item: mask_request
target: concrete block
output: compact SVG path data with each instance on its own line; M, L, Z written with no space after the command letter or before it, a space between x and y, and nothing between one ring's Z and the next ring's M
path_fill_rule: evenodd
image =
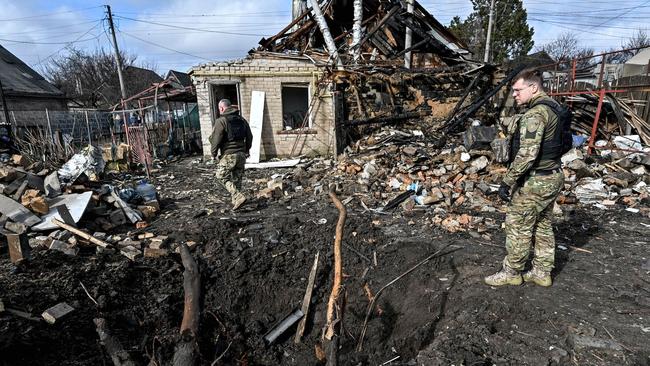
M30 256L30 247L27 239L26 234L21 234L5 233L8 242L10 258L12 263L16 264L21 262L25 260L29 260Z
M138 249L132 246L126 246L128 247L121 248L120 253L131 260L134 261L140 256L142 255L142 252Z
M51 243L54 239L48 236L36 236L38 237L31 238L29 239L29 243L30 247L34 249L39 248L49 248L49 247Z
M568 339L568 343L575 349L593 348L606 349L620 351L624 348L617 342L613 340L599 338L588 336L583 335L571 334Z
M61 252L67 255L73 256L77 255L79 251L79 247L74 247L62 241L58 240L53 240L50 245L49 248L51 250L56 250Z
M27 228L25 224L9 221L5 224L5 228L10 231L16 234L21 234L25 233L27 230Z
M75 310L75 309L66 303L62 302L46 310L42 314L42 316L45 321L50 324L54 324Z
M144 251L144 257L151 258L157 258L166 256L170 253L167 249L163 249L159 248L160 249L149 248L145 248Z

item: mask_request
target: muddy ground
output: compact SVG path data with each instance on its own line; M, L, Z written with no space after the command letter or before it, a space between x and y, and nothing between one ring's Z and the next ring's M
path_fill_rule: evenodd
M483 277L499 269L504 253L502 230L494 226L482 236L466 232L451 234L431 224L433 208L404 211L399 207L387 215L366 211L359 202L365 195L345 185L339 195L348 209L343 250L345 303L339 365L650 365L650 249L648 238L650 219L615 208L607 211L586 207L563 206L565 213L557 222L558 254L553 287L543 288L528 284L496 289L482 284ZM290 195L278 200L255 199L233 214L222 189L214 186L213 167L188 158L164 166L153 180L160 188L162 212L146 230L159 235L169 235L176 243L191 240L199 243L193 253L200 266L203 292L200 337L201 365L318 365L315 348L320 341L332 279L332 246L338 213L326 193L315 193L305 181L303 190L293 191L298 182L290 183ZM178 254L159 259L139 258L135 263L116 253L96 253L93 247L84 248L76 258L50 251L35 252L30 262L15 268L9 261L6 246L0 244L0 296L6 307L28 312L37 318L44 309L64 300L77 310L55 326L6 313L0 314L0 365L110 365L111 361L98 340L92 319L101 316L138 364L169 364L173 353L183 310L182 266ZM266 346L261 337L301 303L315 253L321 252L312 305L302 344L293 344L294 326L275 344ZM424 258L447 245L458 250L427 263L384 291L370 320L362 353L355 350L369 301L363 284L374 292ZM247 171L245 187L251 195L274 173L289 174L291 169ZM498 212L490 214L499 224L505 215ZM80 284L84 283L97 305L86 294ZM311 174L312 183L325 175Z

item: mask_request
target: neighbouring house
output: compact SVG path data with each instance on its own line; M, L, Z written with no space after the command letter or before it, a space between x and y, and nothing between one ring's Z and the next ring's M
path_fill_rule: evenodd
M169 70L165 78L165 80L172 80L180 85L180 86L185 87L189 87L193 86L191 78L189 74L187 73L182 72L174 70Z
M650 75L650 47L641 50L634 56L624 64L623 69L623 77L631 76L644 75Z
M261 40L258 48L250 51L246 58L234 61L206 63L193 67L190 72L197 93L204 155L210 153L210 136L213 122L218 116L218 102L225 97L238 105L242 114L261 135L261 159L304 155L333 155L342 151L355 134L357 126L389 119L424 118L443 118L460 98L468 84L485 69L482 63L471 61L467 47L443 26L416 1L412 10L400 1L363 1L363 9L355 9L352 1L330 1L319 11L308 7L307 1L293 0L293 21L273 37Z
M62 91L61 91L51 84L43 77L5 48L0 45L0 82L3 86L1 91L4 96L4 100L8 111L31 111L35 110L44 111L45 109L54 110L67 110L67 101ZM5 121L4 113L0 113L0 120ZM1 109L6 106L0 105Z
M147 126L149 139L148 143L155 156L164 156L176 152L197 152L200 148L200 133L196 92L189 75L175 70L170 70L164 80L151 82L144 88L111 108L114 119L113 129L121 134L124 130L123 122L125 118L129 126Z

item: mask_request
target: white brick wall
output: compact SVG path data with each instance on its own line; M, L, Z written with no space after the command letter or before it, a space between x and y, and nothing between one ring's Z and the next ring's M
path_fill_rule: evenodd
M246 59L240 63L226 65L222 63L214 65L204 65L194 68L192 72L198 100L204 155L210 155L210 144L208 140L212 127L210 100L210 81L240 79L239 85L241 98L240 104L244 118L249 119L252 90L263 91L266 95L262 134L262 159L277 157L287 157L294 148L294 155L333 155L335 151L335 137L333 100L328 90L321 90L321 96L314 106L312 112L312 130L316 134L281 134L283 125L282 114L281 88L283 83L310 83L312 96L316 88L313 84L319 77L320 70L308 61L268 58Z

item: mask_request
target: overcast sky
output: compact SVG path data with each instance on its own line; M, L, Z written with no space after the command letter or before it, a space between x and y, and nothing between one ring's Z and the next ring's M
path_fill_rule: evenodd
M119 47L138 56L138 60L156 64L159 74L171 69L186 71L192 66L211 60L235 59L245 56L248 50L255 47L260 39L275 34L290 22L291 0L241 0L235 1L213 0L118 0L112 1L76 0L43 1L35 0L0 0L0 44L37 70L52 57L66 52L65 48L71 41L78 48L92 49L111 46L104 19L106 12L104 4L109 3L115 16ZM524 0L529 22L535 29L534 39L536 47L549 42L562 33L567 31L577 33L584 47L593 47L597 52L620 47L637 29L650 30L650 1L626 0L611 1L607 0ZM453 16L465 17L472 11L471 0L422 0L422 4L443 24L448 25Z

